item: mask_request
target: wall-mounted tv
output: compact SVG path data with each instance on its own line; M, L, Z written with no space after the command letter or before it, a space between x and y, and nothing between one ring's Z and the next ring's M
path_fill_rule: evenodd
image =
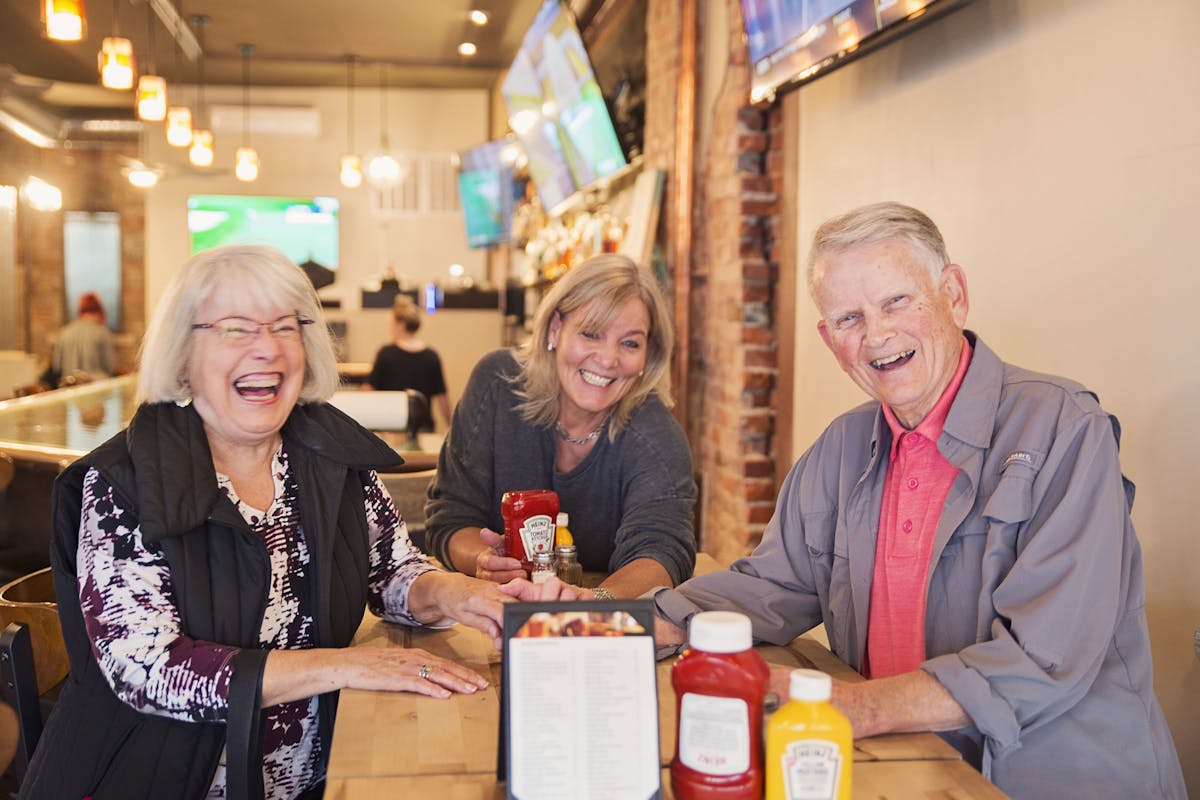
M741 0L751 66L751 102L772 99L778 91L794 88L862 55L928 21L964 4L970 0Z
M466 230L468 245L474 249L508 241L511 237L511 224L513 211L517 202L524 194L524 185L515 178L514 166L520 155L520 146L515 137L510 136L503 139L493 140L458 154L458 186Z
M265 244L278 248L297 264L313 262L330 269L336 269L339 261L338 199L331 197L311 197L307 198L230 195L191 195L188 199L187 222L191 238L191 252L225 244Z
M553 208L576 190L617 171L627 164L605 102L571 11L559 0L546 0L532 23L501 87L512 129L517 134L528 158L530 174L544 207Z

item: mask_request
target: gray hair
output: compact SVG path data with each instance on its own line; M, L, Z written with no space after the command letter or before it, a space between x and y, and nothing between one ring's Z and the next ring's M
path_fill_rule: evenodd
M195 318L198 309L215 295L226 293L245 299L251 304L292 308L300 317L313 320L315 324L301 326L305 358L305 375L299 399L300 403L325 401L334 393L339 382L335 352L329 332L321 317L320 304L310 280L298 266L275 248L256 245L229 245L204 250L192 256L172 278L156 307L143 340L139 356L138 402L170 402L188 399L191 393L185 378L192 349Z
M915 208L896 202L889 201L859 207L822 223L814 233L807 263L807 284L810 295L815 301L814 282L816 264L824 256L865 244L871 244L894 238L906 240L917 260L929 269L932 280L936 281L946 265L951 263L940 231L928 216Z
M650 320L645 369L627 394L619 401L610 418L609 433L610 439L622 430L638 407L654 392L668 408L672 405L669 368L673 343L673 328L668 307L654 276L624 255L605 254L592 257L568 271L541 301L532 323L532 336L515 354L522 368L515 379L516 393L523 400L517 407L522 418L534 425L549 427L558 419L560 386L553 353L548 350L550 324L556 312L564 318L576 312L583 315L579 323L584 329L601 330L611 323L622 306L631 299L640 299L648 311Z

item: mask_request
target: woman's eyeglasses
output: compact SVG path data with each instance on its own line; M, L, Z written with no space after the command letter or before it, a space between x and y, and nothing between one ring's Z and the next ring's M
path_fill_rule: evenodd
M313 320L293 314L283 316L271 322L259 322L241 317L233 316L220 319L210 323L196 323L191 326L193 330L213 330L225 341L231 343L247 343L257 339L264 327L276 340L287 341L300 341L302 326L313 324Z

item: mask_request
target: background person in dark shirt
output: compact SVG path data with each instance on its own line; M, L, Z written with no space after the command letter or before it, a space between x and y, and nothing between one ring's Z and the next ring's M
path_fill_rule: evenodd
M434 431L433 409L436 405L441 420L448 426L451 418L451 409L440 359L436 352L415 335L421 326L420 310L408 295L400 294L395 300L392 310L392 342L380 348L375 358L371 372L363 385L364 389L395 391L414 389L423 393L429 402L428 418L420 426L421 430Z

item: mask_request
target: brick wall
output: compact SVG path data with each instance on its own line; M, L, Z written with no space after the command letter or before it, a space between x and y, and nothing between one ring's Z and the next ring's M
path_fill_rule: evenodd
M129 370L135 366L136 350L145 328L144 271L144 193L129 184L122 174L123 156L136 156L136 145L100 149L39 149L0 128L0 184L19 186L32 173L61 189L63 196L63 212L38 212L20 204L17 217L16 282L18 287L17 320L18 341L25 350L46 361L49 357L51 337L74 315L74 309L66 309L63 230L64 211L117 211L120 216L122 260L121 289L121 330L116 338L118 369Z
M742 555L757 543L774 507L775 387L777 367L775 286L778 278L779 196L782 186L781 116L779 110L749 107L749 70L738 0L711 0L726 3L730 30L725 51L698 53L701 61L717 59L726 66L708 125L707 139L695 142L693 229L691 280L689 385L678 393L688 405L688 434L701 487L700 527L702 548L723 562ZM647 121L645 133L647 164L668 170L668 198L672 189L679 43L678 2L651 0L647 17ZM669 254L673 240L672 211L664 206L664 227L660 239Z

